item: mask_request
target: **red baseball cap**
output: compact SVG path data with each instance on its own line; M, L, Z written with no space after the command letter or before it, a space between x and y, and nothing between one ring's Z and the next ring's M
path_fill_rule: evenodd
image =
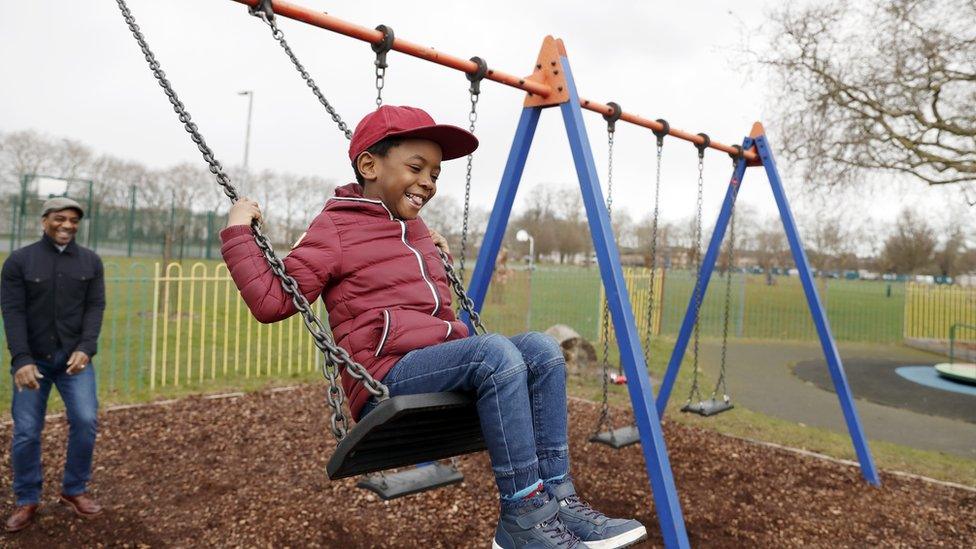
M473 134L459 127L451 125L436 124L432 117L422 109L406 106L394 106L384 105L364 117L357 126L350 142L349 153L350 160L354 160L366 149L387 137L417 138L433 141L441 147L444 161L468 155L478 147L478 140Z

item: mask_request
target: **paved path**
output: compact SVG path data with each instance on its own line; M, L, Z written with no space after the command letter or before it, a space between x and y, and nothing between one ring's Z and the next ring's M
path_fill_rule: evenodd
M837 396L795 376L792 367L799 362L824 358L818 343L784 342L730 342L728 354L728 386L735 401L750 409L776 417L848 434ZM859 391L856 383L851 383L863 427L869 439L883 440L916 448L939 451L976 459L976 423L934 416L874 403L858 397ZM842 358L866 358L914 362L924 364L939 362L940 358L936 355L904 347L855 344L841 344L840 351ZM703 342L704 366L710 381L714 382L721 350L717 343ZM673 394L672 399L681 399L685 396Z

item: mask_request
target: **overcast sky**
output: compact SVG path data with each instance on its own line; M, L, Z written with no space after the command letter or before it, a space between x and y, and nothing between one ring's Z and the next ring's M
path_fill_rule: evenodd
M732 49L741 47L749 30L759 27L770 2L645 2L519 1L464 2L441 0L396 2L297 0L301 4L365 26L390 25L398 37L461 57L482 56L494 68L513 74L530 74L544 35L563 38L580 95L603 102L616 101L627 110L696 133L702 131L727 144L740 143L754 121L765 119L763 82L741 68ZM79 140L97 151L161 168L182 162L202 162L150 72L114 2L8 1L0 25L0 51L4 52L4 85L0 87L0 131L35 129L49 135ZM311 94L263 24L232 0L127 0L132 11L169 78L218 157L226 166L242 163L248 101L237 91L255 91L249 167L351 180L346 140ZM279 23L291 46L351 127L374 106L373 54L368 44L283 18ZM439 121L467 127L468 93L464 74L391 51L384 98L389 103L422 106ZM480 99L473 200L486 208L493 202L522 104L522 92L487 81ZM640 219L652 210L654 157L651 131L622 123L616 134L614 169L615 204ZM567 139L558 108L544 111L523 177L522 194L535 183L577 184ZM696 152L691 144L670 138L665 145L662 209L667 219L685 218L695 211ZM838 200L837 206L891 220L905 204L922 203L932 210L960 197L913 184L890 187L883 197ZM726 155L713 150L706 156L705 224L714 219L732 167ZM764 176L757 170L748 171L740 199L765 215L776 211ZM606 137L604 121L595 113L584 113L602 184L606 187ZM463 197L464 160L445 163L438 193ZM820 183L787 180L788 191L795 197L801 187ZM766 126L774 149L776 128Z

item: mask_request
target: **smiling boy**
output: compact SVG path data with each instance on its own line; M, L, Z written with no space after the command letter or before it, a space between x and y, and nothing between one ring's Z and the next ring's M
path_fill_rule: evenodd
M446 241L426 226L418 215L436 192L442 161L469 155L478 146L475 136L457 127L436 124L426 112L410 107L383 106L363 119L354 132L348 153L358 182L340 187L283 262L310 303L322 294L335 341L389 389L391 396L460 390L476 396L478 414L500 496L500 517L491 546L498 548L586 547L604 549L623 547L646 537L645 528L635 520L611 519L584 503L577 494L569 474L565 365L561 349L553 338L534 332L507 337L496 334L469 336L468 328L454 316L447 277L436 247L448 252ZM278 321L296 312L292 301L271 271L251 233L250 222L261 217L257 203L243 198L231 209L221 251L241 294L256 318L264 322ZM343 371L343 384L354 417L361 418L379 404L363 386Z

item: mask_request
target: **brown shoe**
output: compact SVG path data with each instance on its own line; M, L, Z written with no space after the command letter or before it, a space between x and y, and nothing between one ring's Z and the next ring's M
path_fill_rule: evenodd
M17 532L29 526L33 521L36 511L38 508L38 504L30 504L26 505L17 506L13 514L7 519L5 528L7 532Z
M76 515L85 518L94 517L101 513L103 509L101 505L87 494L83 493L75 496L68 496L64 494L60 494L60 502L72 508Z

